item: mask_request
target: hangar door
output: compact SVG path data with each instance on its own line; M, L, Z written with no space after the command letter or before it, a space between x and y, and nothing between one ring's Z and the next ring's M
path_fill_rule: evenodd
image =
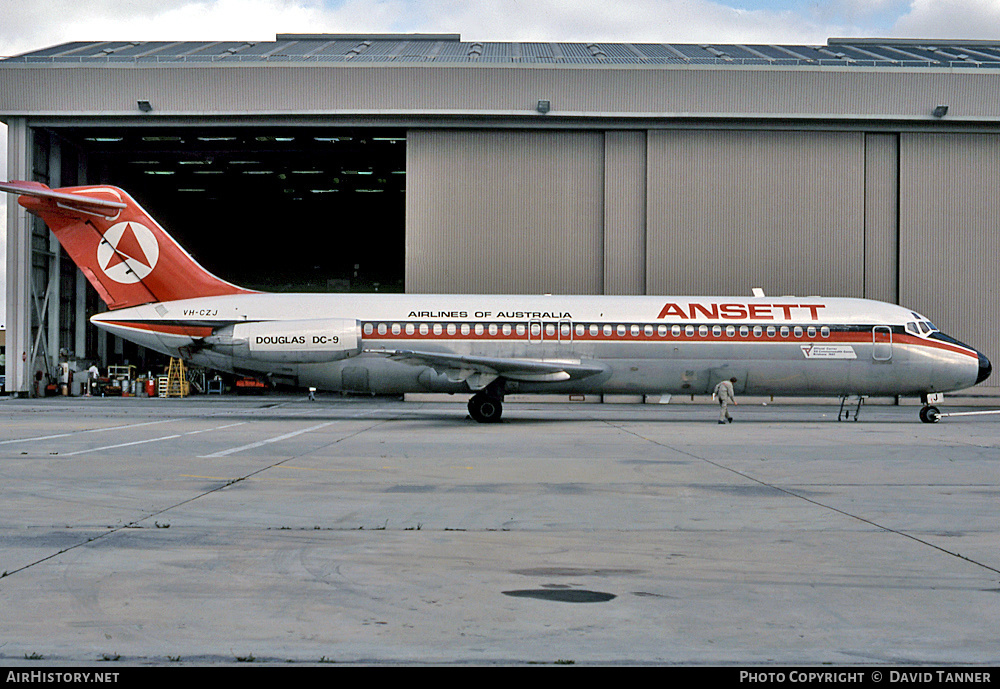
M995 259L1000 253L1000 196L996 191L996 181L1000 176L1000 134L953 134L903 133L900 138L900 301L929 318L945 332L979 349L994 363L1000 359L1000 311L996 297L1000 289L1000 267ZM982 385L989 387L1000 387L1000 377L994 375Z
M648 133L647 222L647 294L749 294L752 287L761 287L769 294L863 296L865 285L865 134L858 132L667 130Z
M602 292L603 256L604 135L600 132L410 130L407 139L406 238L405 280L407 293L549 293L598 294Z

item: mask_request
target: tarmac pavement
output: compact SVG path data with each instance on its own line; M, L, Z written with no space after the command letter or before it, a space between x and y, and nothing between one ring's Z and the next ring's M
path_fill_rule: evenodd
M255 397L7 399L0 402L0 664L222 664L245 663L439 664L922 665L991 665L1000 660L1000 416L951 417L922 425L913 406L865 406L858 421L838 422L836 404L742 404L732 409L737 422L719 427L716 407L702 404L507 404L503 424L481 425L467 418L464 397L449 403L295 395Z

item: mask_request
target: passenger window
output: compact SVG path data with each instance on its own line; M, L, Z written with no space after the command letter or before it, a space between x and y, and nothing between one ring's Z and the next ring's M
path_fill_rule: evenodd
M609 337L613 334L613 330L611 324L606 324L603 329L603 333L605 337Z
M388 326L384 323L380 323L377 327L377 331L379 335L383 335L387 334L388 330Z
M828 338L830 335L830 328L827 326L822 326L820 330L820 333L823 338Z
M665 325L659 325L657 329L658 335L660 338L665 337L667 333L667 329Z
M699 329L699 336L704 337L708 335L708 326L706 325L700 325L698 331Z
M421 335L427 335L429 332L429 327L427 323L421 323L419 326L419 331Z
M740 333L741 337L747 337L749 334L749 330L748 326L741 326L740 329Z
M809 338L815 338L816 334L816 328L810 325L807 329L807 334Z
M599 335L599 329L598 325L594 324L591 324L589 328L589 334L591 337L595 337Z
M455 335L457 331L456 325L453 323L449 323L447 326L447 331L448 335Z
M395 322L392 326L391 331L393 335L399 335L401 332L401 328L400 324L396 323Z
M753 335L758 338L762 336L763 332L763 330L761 326L754 326L753 331Z
M798 338L802 337L803 333L803 329L799 326L795 326L793 330L794 337Z
M554 337L556 333L555 326L550 323L545 325L545 333L546 337Z
M653 329L652 325L646 325L644 328L644 335L647 337L651 337L653 334Z
M363 331L365 335L371 335L373 332L373 327L371 323L365 323Z
M726 333L727 337L734 337L736 332L734 326L731 325L726 327Z
M469 324L465 323L464 322L461 326L461 334L465 336L469 335L470 333L471 328L470 328Z
M619 324L617 327L617 334L620 338L621 337L625 336L626 332L626 328L625 325Z
M405 331L407 335L413 335L415 332L415 326L411 323L407 323L405 327Z
M439 323L435 323L433 326L433 331L434 335L441 335L443 331L443 326Z
M678 337L680 336L682 331L680 325L673 325L671 329L671 333L673 337Z
M714 337L720 337L722 334L722 330L721 326L717 325L715 325L712 329L712 333Z
M474 327L474 331L477 336L480 336L484 334L484 325L480 323L476 323Z
M519 337L523 337L526 333L526 329L525 325L521 324L517 324L515 328L516 333Z
M780 336L784 338L788 337L789 335L789 328L786 326L782 326L780 329Z
M640 330L638 325L632 325L630 329L630 333L632 337L636 337L640 335L639 334Z
M512 328L510 324L503 324L501 328L501 331L504 336L510 336L512 331Z
M771 338L775 337L776 333L777 332L775 327L773 326L768 326L766 331L767 337Z
M495 324L490 324L488 327L488 331L490 336L496 336L498 332L498 328L497 324L493 323Z
M576 336L581 337L585 335L585 327L582 325L578 324L575 329L576 333L575 331Z
M686 336L690 337L694 335L695 331L695 329L693 325L687 325L685 328L685 332Z

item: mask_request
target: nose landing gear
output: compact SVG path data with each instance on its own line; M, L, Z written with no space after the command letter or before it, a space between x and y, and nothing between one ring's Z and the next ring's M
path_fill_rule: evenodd
M921 408L919 414L920 420L925 423L935 423L939 421L941 417L941 412L936 406L926 405Z

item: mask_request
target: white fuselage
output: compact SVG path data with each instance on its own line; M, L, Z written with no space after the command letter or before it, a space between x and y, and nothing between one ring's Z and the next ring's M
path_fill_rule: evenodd
M463 392L477 389L477 375L490 368L490 362L562 362L587 369L586 373L502 373L508 392L706 394L719 380L737 377L736 391L746 394L815 395L918 395L968 388L980 380L987 362L977 351L937 332L927 320L903 307L863 299L803 297L665 297L357 294L242 294L155 303L99 314L91 320L103 329L157 351L222 371L268 374L280 381L327 390L384 393L428 391ZM436 360L435 355L453 357L454 362Z

